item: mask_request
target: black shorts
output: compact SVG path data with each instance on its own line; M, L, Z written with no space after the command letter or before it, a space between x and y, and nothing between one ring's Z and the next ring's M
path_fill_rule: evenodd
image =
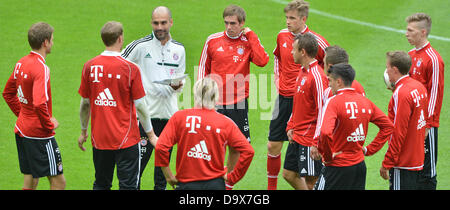
M196 181L183 183L179 182L177 187L176 190L225 190L225 182L223 178L221 177L213 179L202 181Z
M58 175L63 174L63 169L61 156L59 148L56 141L54 137L46 139L37 139L33 138L21 137L16 133L16 142L21 173L26 174L31 174L33 178L38 178L48 176L54 176Z
M248 118L248 102L246 98L245 100L236 104L229 105L225 105L216 107L218 113L220 113L228 117L233 120L244 135L250 143L250 132Z
M315 190L365 190L366 179L366 175L367 169L364 161L359 163L352 166L341 167L329 166L324 166L319 177L319 178L314 187Z
M139 143L130 147L122 149L116 150L100 150L93 147L93 159L95 171L95 181L93 187L94 190L110 190L112 183L114 172L115 167L117 164L117 176L119 183L119 190L136 190L138 189L140 166L140 145Z
M272 119L270 122L268 140L271 141L288 141L288 139L286 131L287 123L292 113L293 103L293 98L291 97L285 97L281 95L279 95L276 100L275 102L275 106L274 110L272 114Z
M423 170L419 171L419 190L436 190L437 184L437 176L436 169L438 154L438 127L431 127L429 131L428 135L425 140L425 153Z
M311 176L319 176L321 170L323 166L321 160L315 160L310 157L310 148L299 144L294 141L291 144L290 142L286 151L284 166L284 169L290 170L298 173L300 177Z
M389 189L392 190L417 190L418 188L418 177L419 171L412 171L404 169L391 168L389 171L389 181L390 185Z

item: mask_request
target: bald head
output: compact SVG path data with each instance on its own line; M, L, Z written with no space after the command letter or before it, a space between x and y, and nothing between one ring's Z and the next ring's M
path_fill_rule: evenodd
M152 13L152 19L156 16L168 16L168 18L172 19L172 15L170 9L164 6L159 6L155 8Z
M154 35L163 45L169 40L170 36L170 29L173 25L173 21L171 12L167 7L163 6L159 6L154 9L152 13L152 18L151 23Z

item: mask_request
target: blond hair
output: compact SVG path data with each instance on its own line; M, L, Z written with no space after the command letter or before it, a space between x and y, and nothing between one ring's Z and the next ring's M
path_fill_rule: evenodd
M420 29L425 29L427 32L427 36L428 36L431 30L431 27L432 21L430 16L424 13L416 13L407 17L406 20L407 23L416 22L418 22L418 27L419 25Z
M216 81L209 77L204 77L196 82L194 86L194 103L195 107L201 108L214 109L219 97L218 85L217 85Z
M308 17L309 9L309 3L303 0L294 0L289 3L288 4L284 9L284 11L285 13L289 11L293 10L297 11L299 16L302 17Z

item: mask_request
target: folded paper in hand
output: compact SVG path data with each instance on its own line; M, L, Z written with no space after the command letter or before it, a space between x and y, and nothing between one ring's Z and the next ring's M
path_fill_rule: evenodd
M183 75L182 75L178 77L170 79L166 79L158 81L153 81L153 83L161 84L165 85L169 85L173 84L174 85L178 85L182 80L188 76L189 75L185 74Z

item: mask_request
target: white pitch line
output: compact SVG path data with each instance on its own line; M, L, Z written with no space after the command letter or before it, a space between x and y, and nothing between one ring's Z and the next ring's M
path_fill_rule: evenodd
M384 30L389 31L405 34L406 32L407 31L403 30L392 28L387 26L379 25L371 23L361 21L348 18L328 13L313 9L309 8L309 12L323 16L342 21L356 24ZM434 39L443 41L450 42L450 38L433 35L430 34L428 37ZM271 0L277 3L284 4L288 4L289 2L281 0Z

